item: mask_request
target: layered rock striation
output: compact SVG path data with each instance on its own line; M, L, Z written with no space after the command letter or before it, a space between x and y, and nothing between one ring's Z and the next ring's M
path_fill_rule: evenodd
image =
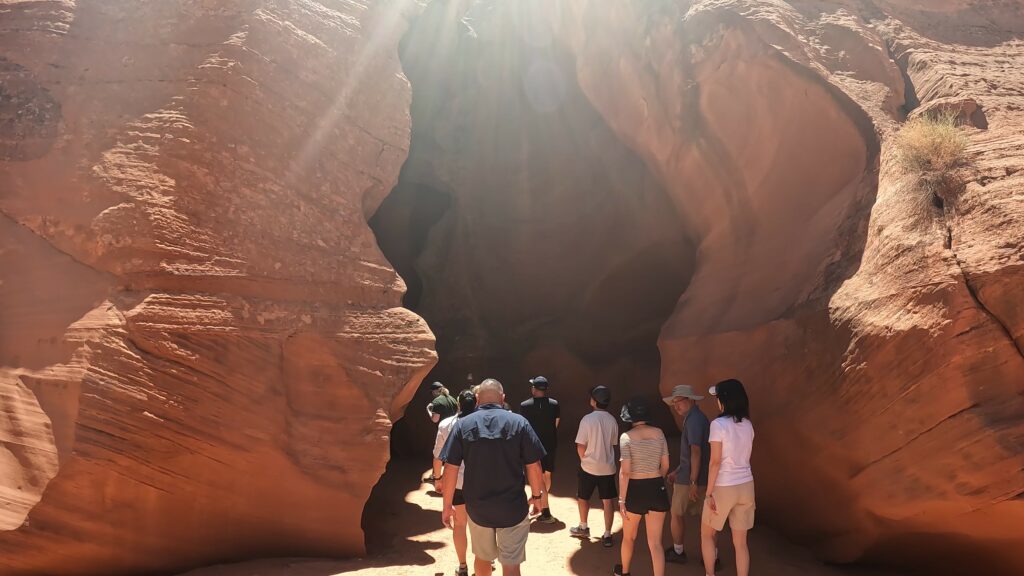
M392 187L408 150L410 93L395 50L407 22L395 3L230 1L102 2L10 1L0 6L0 517L2 574L115 574L164 572L226 560L268 555L344 555L364 550L358 516L387 459L390 427L435 359L432 334L421 319L399 305L405 286L381 254L366 221Z

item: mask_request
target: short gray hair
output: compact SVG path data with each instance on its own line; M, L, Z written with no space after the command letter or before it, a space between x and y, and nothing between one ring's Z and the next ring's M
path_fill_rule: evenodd
M504 393L502 384L498 380L491 378L487 378L476 387L475 391L478 397L478 404L501 402Z

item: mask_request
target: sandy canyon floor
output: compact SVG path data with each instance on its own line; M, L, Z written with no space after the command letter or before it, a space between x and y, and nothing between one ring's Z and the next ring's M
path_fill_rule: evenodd
M429 474L429 469L420 462L397 461L392 463L370 502L375 511L366 528L371 549L368 558L342 561L310 559L274 559L211 567L189 572L183 576L331 576L338 575L369 576L438 576L454 574L457 561L450 533L440 522L441 498L430 491L429 485L420 483L420 479ZM554 524L534 524L527 546L527 561L523 566L524 576L538 576L555 574L598 575L610 574L618 560L621 524L617 516L613 527L616 547L604 549L598 540L582 541L569 536L568 528L578 522L578 510L574 496L575 468L564 460L556 476L551 508L559 522ZM758 526L751 533L752 571L759 576L904 576L904 573L827 566L815 560L811 554L786 542L769 528ZM639 549L631 573L639 575L652 573L644 539ZM668 565L667 574L701 576L703 572L697 561L692 558L687 565ZM720 576L735 576L732 547L727 542L720 550L724 563ZM687 549L691 557L698 557L697 520L693 518L688 526ZM592 510L590 516L592 532L603 522L598 511ZM387 501L381 494L404 494L404 498ZM355 519L339 517L338 522L349 522ZM667 525L664 544L669 545Z

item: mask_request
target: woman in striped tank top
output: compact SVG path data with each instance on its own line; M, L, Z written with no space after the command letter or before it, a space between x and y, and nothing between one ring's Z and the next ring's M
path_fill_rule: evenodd
M670 506L665 484L663 479L669 468L669 456L667 443L663 432L658 428L649 425L650 408L643 398L634 398L625 405L620 414L622 420L632 425L631 429L620 437L621 464L620 475L620 511L623 517L623 538L621 548L621 564L615 566L613 574L619 576L628 576L641 518L645 519L647 538L655 576L663 576L665 572L665 558L662 546L662 534L665 516Z

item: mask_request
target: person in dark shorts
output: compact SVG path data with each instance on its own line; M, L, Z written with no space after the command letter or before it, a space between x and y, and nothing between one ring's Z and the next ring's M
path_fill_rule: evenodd
M614 502L618 494L615 477L617 471L615 449L618 442L618 424L614 416L606 412L611 400L611 392L606 386L598 386L591 390L590 403L593 411L582 418L575 441L580 461L578 476L577 498L580 516L580 525L570 528L570 536L589 539L590 531L587 523L589 511L589 501L596 488L603 505L604 511L605 528L601 544L608 549L613 546L611 530L614 517Z
M669 454L666 440L662 430L647 424L651 417L650 407L644 399L637 397L629 401L621 410L620 418L632 426L630 430L622 434L619 440L620 450L620 511L623 517L623 536L621 548L621 564L615 566L613 573L617 576L628 575L640 522L644 518L654 576L665 576L665 556L662 547L662 534L665 517L670 505L664 480L669 468Z
M555 469L555 462L557 443L557 430L560 420L560 409L557 400L547 396L549 381L543 376L538 376L529 380L531 387L532 398L520 403L520 413L529 422L545 448L546 454L541 463L543 471L545 488L541 504L542 511L537 521L545 523L553 523L557 521L550 513L548 495L552 482L552 475Z
M427 407L427 412L432 422L436 424L445 419L455 415L458 411L458 402L448 391L441 382L433 382L430 386L431 393L433 398Z
M491 576L492 570L491 561L499 560L504 576L520 576L520 565L526 560L526 544L530 530L529 502L533 503L534 513L539 513L539 505L544 489L540 461L544 454L543 446L524 417L502 409L504 394L502 385L496 379L486 379L476 388L477 410L472 414L457 420L440 454L440 459L445 463L444 475L457 475L459 467L465 462L464 485L463 489L476 576ZM455 483L445 482L443 488L442 524L453 529ZM528 501L525 488L528 483L531 495Z
M456 576L468 576L467 553L468 544L467 529L468 520L463 492L465 465L460 465L456 478L446 478L443 474L443 464L440 458L441 452L455 424L459 419L472 414L476 407L476 396L472 390L463 390L457 397L459 408L459 413L441 421L438 427L433 453L433 477L435 492L444 493L444 482L455 481L456 487L453 498L454 525L453 540L459 565L455 572Z

